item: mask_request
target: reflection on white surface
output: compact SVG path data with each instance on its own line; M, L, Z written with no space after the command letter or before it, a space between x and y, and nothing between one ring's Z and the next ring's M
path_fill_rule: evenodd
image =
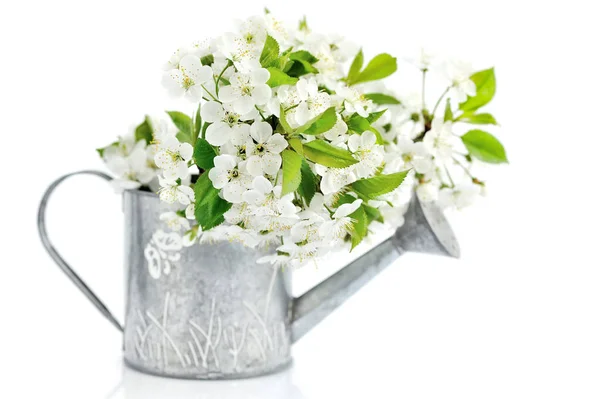
M292 368L268 376L247 379L214 381L188 380L183 380L159 377L144 374L123 366L123 374L121 382L107 395L106 399L210 399L216 398L223 399L235 399L239 398L250 399L278 399L282 398L291 399L305 399L304 395L300 391L292 382Z

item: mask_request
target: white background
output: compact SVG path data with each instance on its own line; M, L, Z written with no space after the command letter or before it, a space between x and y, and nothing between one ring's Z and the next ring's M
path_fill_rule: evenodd
M0 398L333 398L344 397L411 398L600 398L600 265L598 253L598 189L599 107L598 11L593 1L396 1L392 2L246 1L90 2L57 0L4 2L0 6L1 191L0 364ZM489 109L503 125L497 133L507 148L510 165L493 169L489 181L489 195L469 209L450 216L464 255L459 261L414 254L406 255L294 347L295 367L266 379L218 383L184 382L147 377L121 368L119 335L62 275L41 247L35 229L36 206L45 188L55 177L74 170L103 167L94 150L140 121L143 114L171 107L160 85L160 65L177 46L231 29L233 19L260 13L264 5L283 18L294 20L305 14L314 30L340 33L363 45L368 56L384 51L399 55L421 43L463 56L480 68L496 65L498 94ZM49 229L57 246L114 310L122 308L122 218L119 199L98 179L82 177L65 184L50 202ZM334 270L327 265L298 271L298 292ZM398 74L408 76L410 67L402 64Z

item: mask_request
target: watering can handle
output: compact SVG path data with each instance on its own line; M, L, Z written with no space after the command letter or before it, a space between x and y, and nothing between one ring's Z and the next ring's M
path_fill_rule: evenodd
M86 170L68 174L61 177L52 183L46 191L41 201L38 212L38 229L42 243L49 254L59 267L77 287L111 323L114 326L123 333L123 327L108 309L105 305L61 256L54 247L49 239L46 228L46 209L49 198L59 184L70 177L77 175L85 174L94 175L102 178L107 181L113 180L110 176L102 172L90 170Z

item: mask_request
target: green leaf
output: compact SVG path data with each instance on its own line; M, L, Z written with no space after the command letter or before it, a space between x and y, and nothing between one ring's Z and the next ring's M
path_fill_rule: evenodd
M305 61L309 63L309 64L313 64L317 62L319 58L317 58L309 52L305 50L300 50L289 54L289 60Z
M213 123L205 122L202 127L201 134L199 137L205 138L207 128Z
M477 90L476 95L472 97L468 97L466 101L460 104L459 103L459 108L464 111L474 111L490 102L494 96L496 88L496 84L494 68L479 71L472 75L470 79L475 83Z
M285 66L285 72L290 76L295 77L299 77L311 73L315 74L319 71L312 65L319 60L309 52L304 50L300 50L289 54L289 58L290 62Z
M306 16L303 16L302 20L299 21L298 30L303 31L308 31L309 29L309 28L307 24Z
M508 163L504 147L492 134L481 130L471 130L461 137L461 138L467 149L472 156L484 162L497 164L500 163Z
M375 199L396 189L403 182L409 171L406 171L385 175L381 175L370 178L358 180L351 184L353 190L366 200Z
M167 111L167 115L168 114L175 125L179 130L189 137L191 137L192 127L192 122L191 118L187 115L183 113L176 111Z
M473 124L489 124L496 125L498 124L496 120L492 115L488 113L474 114L467 113L460 116L457 120L460 121Z
M194 186L195 199L195 215L196 219L204 231L206 231L224 222L224 213L228 211L231 208L232 204L219 197L219 190L213 187L212 183L208 177L208 171L200 176Z
M345 193L341 195L337 197L337 198L332 205L335 207L338 207L344 204L355 202L354 201L358 198L347 193Z
M296 60L291 62L289 66L286 67L286 72L289 76L294 77L299 77L311 73L316 74L320 71L308 62L304 60Z
M202 125L202 120L200 112L201 112L201 104L199 103L194 119L193 123L192 140L192 145L195 145L197 138L199 137Z
M349 70L348 75L346 80L349 83L355 80L359 74L364 62L364 56L361 48L357 54L354 59Z
M301 168L303 159L302 156L295 152L290 150L285 150L281 153L283 164L282 171L283 169L282 196L295 191L301 183Z
M373 207L370 206L363 203L362 206L364 208L369 224L373 221L377 221L381 223L384 223L384 219L382 214L381 213L377 208Z
M355 113L350 118L348 121L346 121L349 130L359 134L361 134L366 131L371 131L376 135L377 139L377 144L384 145L385 141L378 130L371 126L370 122L365 118Z
M210 54L200 58L201 64L210 66L211 65L214 63L214 56L211 54Z
M352 224L351 236L351 240L352 246L351 250L355 248L366 236L368 232L368 222L367 215L362 205L355 211L348 216L355 221Z
M381 105L386 105L390 104L394 105L401 104L401 102L394 97L386 94L380 93L370 93L363 96L368 99L369 99L374 102L373 103Z
M136 142L142 140L149 144L153 141L153 128L149 117L146 115L144 122L137 126L135 130L135 138Z
M378 120L387 110L388 109L384 109L384 110L376 112L369 114L367 118L366 118L369 123L372 124Z
M278 42L274 38L269 35L268 34L260 57L260 63L263 67L267 67L272 66L278 60L280 50Z
M206 170L214 167L214 157L218 155L216 151L204 138L198 138L195 145L194 149L193 158L196 165L200 168Z
M305 201L307 206L309 206L311 201L315 194L317 189L317 180L315 175L312 171L307 161L303 159L301 169L301 183L298 189L299 194L303 197Z
M447 99L446 102L445 110L444 115L444 122L451 121L453 120L453 112L452 112L450 99Z
M298 154L303 155L303 148L301 140L298 138L292 138L288 140L288 142L289 146L295 150Z
M285 114L285 109L284 111L283 105L280 104L280 114L279 121L285 132L289 134L294 132L292 131L294 131L291 127L287 121Z
M270 87L275 87L283 85L291 85L295 84L298 80L298 78L292 77L288 75L279 69L273 67L269 67L265 68L270 72L270 77L267 83Z
M349 84L351 85L364 82L382 79L394 73L397 69L397 59L386 53L382 53L374 57L369 63L363 71L358 74L355 78L349 80Z
M182 143L187 143L191 144L192 142L192 137L188 134L182 131L179 131L176 135L177 140Z
M337 121L337 115L334 107L330 107L325 111L321 114L309 121L305 124L294 130L295 133L301 133L307 135L316 135L324 133L328 131L333 128Z
M314 140L303 144L303 148L304 154L309 160L327 167L344 168L352 165L358 162L352 155L350 151L337 147L333 146L322 140Z
M346 121L349 130L353 131L357 133L362 133L371 130L372 126L367 119L355 113Z

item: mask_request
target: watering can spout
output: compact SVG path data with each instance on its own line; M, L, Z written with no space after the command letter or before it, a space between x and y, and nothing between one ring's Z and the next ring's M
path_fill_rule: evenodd
M294 300L292 311L292 340L295 342L388 266L392 264L405 252L415 252L440 255L459 258L460 252L457 241L441 210L434 204L420 201L414 196L405 215L405 223L390 237L300 297Z

